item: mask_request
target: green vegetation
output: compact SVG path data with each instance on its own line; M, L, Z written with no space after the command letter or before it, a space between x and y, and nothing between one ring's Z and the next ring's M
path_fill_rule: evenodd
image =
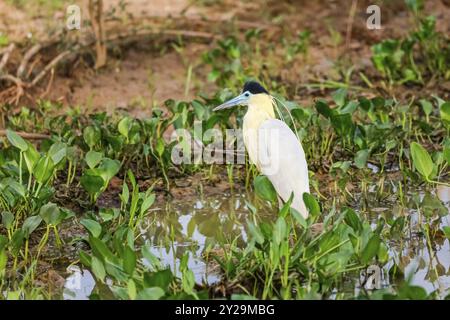
M409 100L353 89L343 80L337 90L328 90L308 106L285 99L299 88L277 80L276 69L307 56L314 31L305 31L282 41L282 53L276 52L274 44L262 41L262 31L253 28L245 34L245 42L231 34L203 54L203 61L211 68L207 79L222 88L213 95L202 95L191 101L167 100L162 107L155 107L147 117L138 119L125 112L84 114L76 108L57 116L51 111L62 107L47 101L40 101L35 109L21 108L20 113L8 115L6 135L0 139L0 299L29 299L62 298L62 294L39 279L48 264L63 269L72 264L89 271L96 280L90 299L203 299L212 298L253 299L433 299L450 297L450 288L437 288L436 283L448 273L437 254L444 241L449 241L448 206L438 195L440 188L448 193L450 157L450 101L443 100L439 95L419 95ZM201 122L201 130L241 128L244 110L239 108L213 113L212 109L236 93L249 76L263 81L277 100L279 116L298 134L304 148L310 172L311 195L305 194L304 200L310 214L306 220L286 203L280 209L273 186L247 160L244 165L175 164L170 156L182 137L170 142L165 134L172 129L185 129L206 147L215 141L198 133L195 122ZM420 16L420 6L408 1L419 25L403 39L385 40L373 46L372 61L381 78L391 86L413 83L420 87L432 78L449 79L448 38L435 31L434 18ZM177 220L164 225L161 215L170 220L170 210L156 212L159 197L177 188L177 181L197 176L201 176L198 193L203 197L203 187L217 182L217 176L228 182L232 192L245 194L246 216L239 220L231 209L226 220L211 214L187 225L189 241L183 242L183 228ZM434 285L431 291L419 286L406 270L412 257L402 253L417 246L420 268L427 270L426 283ZM366 290L359 277L370 265L379 265L388 281L380 290ZM216 266L217 282L199 282L189 261L198 255L199 247L204 262ZM49 137L36 143L21 137L18 131L46 132ZM170 258L158 256L153 249L159 245L174 255ZM206 238L203 244L195 243L194 230ZM164 244L151 240L162 235Z

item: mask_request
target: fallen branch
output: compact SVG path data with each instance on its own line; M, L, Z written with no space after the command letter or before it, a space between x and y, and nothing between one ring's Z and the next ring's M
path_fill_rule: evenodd
M27 65L31 58L37 53L41 50L42 46L41 44L36 44L28 50L24 56L18 69L17 70L16 77L18 78L22 78L24 73L25 73Z
M15 45L16 44L12 43L4 50L2 59L0 61L0 75L2 72L2 70L6 65L9 59L10 54L11 54L15 47Z
M50 136L45 134L34 133L20 132L14 132L23 138L26 139L34 140L45 139L50 138ZM6 136L6 130L0 130L0 136Z

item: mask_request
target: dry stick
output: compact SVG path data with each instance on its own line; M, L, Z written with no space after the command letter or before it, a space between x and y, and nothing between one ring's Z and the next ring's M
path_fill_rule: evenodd
M46 88L45 92L40 95L40 99L42 99L47 96L49 92L54 79L55 70L53 67L51 70L51 76Z
M352 35L352 31L353 27L354 19L356 13L358 0L352 0L352 2L350 10L347 24L346 37L346 43L345 45L347 51L349 49Z
M1 60L0 61L0 75L2 72L2 70L6 65L9 59L10 54L11 54L15 47L15 45L16 44L12 43L4 50L4 54Z
M60 61L72 53L68 49L57 56L47 65L46 66L27 86L29 88L35 86L46 74L49 71L57 65Z
M45 139L50 138L50 136L45 134L34 133L22 132L16 132L17 134L23 138L28 139ZM0 130L0 136L6 136L6 130Z
M18 69L17 70L16 76L19 78L22 78L26 70L27 65L31 58L37 53L41 50L42 46L41 44L37 44L33 46L25 53L24 57L21 62Z
M89 0L89 13L92 26L95 35L96 41L95 46L96 44L96 63L95 68L97 69L104 66L106 64L107 52L105 44L105 35L104 20L102 12L103 10L103 0Z

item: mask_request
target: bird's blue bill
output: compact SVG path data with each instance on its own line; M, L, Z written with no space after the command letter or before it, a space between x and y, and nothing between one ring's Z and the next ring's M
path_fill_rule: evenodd
M249 95L248 92L245 92L240 95L220 105L213 109L213 111L216 111L226 109L239 105L247 105L249 99Z

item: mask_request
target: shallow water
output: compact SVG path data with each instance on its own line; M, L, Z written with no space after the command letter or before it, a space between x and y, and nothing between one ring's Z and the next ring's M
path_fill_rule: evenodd
M243 247L247 239L244 227L247 219L251 218L251 212L246 205L247 194L223 194L223 195L204 198L173 201L165 205L157 207L147 222L142 228L142 241L151 244L151 252L161 259L163 265L168 265L175 274L179 274L178 269L180 259L185 252L189 251L190 255L188 265L195 274L197 283L213 284L221 279L216 269L204 260L203 253L206 248L213 248L216 243L229 243L234 240ZM388 272L394 262L404 271L405 276L412 274L411 283L425 288L429 293L438 289L439 296L444 297L450 289L450 246L448 238L433 242L431 255L425 237L414 235L414 229L411 236L400 245L396 242L388 243L391 261L381 268L381 275L380 284L385 288L395 284L390 281ZM66 280L63 297L67 299L88 299L89 295L95 286L95 282L90 272L73 266L71 274ZM450 187L441 187L436 190L436 194L445 204L450 212ZM417 210L409 209L406 214L412 215L411 229L420 222ZM440 219L440 227L450 224L448 215ZM347 290L356 292L361 289L357 285L352 288L341 288L336 291ZM381 206L373 209L388 212L393 209ZM265 210L257 214L269 217L270 213ZM355 274L356 281L359 274Z

